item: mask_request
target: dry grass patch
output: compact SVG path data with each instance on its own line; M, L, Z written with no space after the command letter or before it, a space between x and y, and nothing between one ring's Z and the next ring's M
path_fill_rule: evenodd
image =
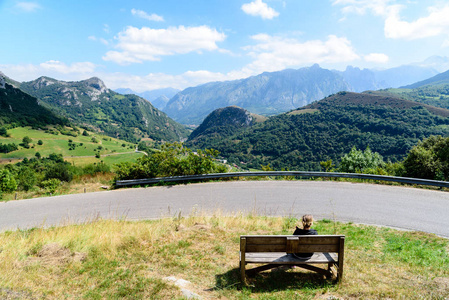
M111 298L140 299L180 299L184 297L182 291L166 278L171 277L188 281L188 289L206 299L333 299L374 299L389 298L394 299L449 298L448 241L432 235L397 231L385 228L336 223L325 220L317 222L315 228L322 234L346 234L345 276L341 285L325 280L318 275L298 269L281 270L277 272L264 272L251 279L248 287L241 286L238 266L239 256L239 236L245 234L290 234L297 220L293 218L244 216L239 214L232 216L224 216L218 213L211 216L205 216L195 213L186 219L180 216L154 221L131 222L102 220L82 225L0 233L0 298L7 294L29 296L39 299L107 299Z

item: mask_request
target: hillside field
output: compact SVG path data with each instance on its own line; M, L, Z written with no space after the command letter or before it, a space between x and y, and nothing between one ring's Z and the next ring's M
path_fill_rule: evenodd
M134 161L143 154L135 153L135 145L131 143L96 133L88 132L88 137L80 134L77 137L58 134L57 135L40 130L31 129L30 127L19 127L7 130L11 137L0 137L0 143L5 144L13 143L19 146L18 150L8 153L0 153L0 158L2 163L13 163L24 158L33 158L38 151L43 158L52 153L62 154L65 160L72 162L78 165L84 165L96 162L100 160L94 156L99 153L101 158L105 163L112 164L124 161ZM28 149L20 145L22 140L26 136L32 140ZM38 145L39 140L42 140L42 145Z

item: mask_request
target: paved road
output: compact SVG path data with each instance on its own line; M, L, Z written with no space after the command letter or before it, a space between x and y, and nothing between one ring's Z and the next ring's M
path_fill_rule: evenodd
M445 192L402 187L325 181L241 181L237 182L205 183L175 186L131 189L72 195L49 197L0 203L0 231L28 228L38 226L49 226L89 221L98 217L107 218L150 219L177 215L180 211L183 216L200 211L207 213L221 211L226 213L239 212L251 212L263 215L300 216L305 213L310 213L319 219L325 218L406 229L429 232L449 238L449 193Z

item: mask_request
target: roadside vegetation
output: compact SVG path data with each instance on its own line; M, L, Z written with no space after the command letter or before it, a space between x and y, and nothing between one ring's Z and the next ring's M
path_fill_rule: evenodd
M0 151L2 145L10 149L17 149L10 152L0 154L3 163L0 167L0 199L5 200L23 199L44 196L97 191L114 187L116 180L134 179L242 171L241 166L227 164L225 159L219 156L219 152L212 149L199 149L195 151L180 143L160 143L140 141L137 145L90 132L81 128L55 125L39 130L26 127L19 127L8 129L0 126ZM393 162L384 160L382 156L368 147L364 150L354 147L336 162L329 160L320 162L322 170L328 172L336 172L359 173L430 179L449 181L449 137L432 136L421 141L410 150L402 161ZM276 170L269 164L259 166L259 170L268 171ZM295 179L286 177L275 177L274 179Z
M136 145L96 133L91 132L81 128L56 125L38 129L27 127L20 127L10 128L0 127L0 152L0 156L2 164L0 168L0 196L2 200L22 199L50 195L88 192L97 191L110 186L114 177L113 168L116 163L135 161L144 154L135 152ZM3 145L8 145L7 149L15 149L9 152L1 150Z
M291 234L298 221L295 217L272 217L238 214L228 217L217 212L207 216L194 210L189 217L179 215L154 221L129 222L124 219L120 221L97 220L81 225L73 225L46 229L38 228L22 231L13 231L0 233L0 298L38 299L184 299L182 292L167 277L189 281L184 288L206 299L436 299L446 299L449 295L449 241L431 234L416 232L397 231L393 229L321 220L314 225L320 234L346 234L345 253L345 272L342 284L324 279L319 275L298 268L261 273L250 280L248 287L241 284L238 266L239 260L239 236L246 234Z

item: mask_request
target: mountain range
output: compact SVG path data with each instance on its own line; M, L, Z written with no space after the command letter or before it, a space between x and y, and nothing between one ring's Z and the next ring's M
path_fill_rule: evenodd
M140 93L138 93L128 88L120 88L114 90L115 92L126 95L127 94L134 94L139 96L151 102L153 106L162 111L171 98L181 90L171 88L167 88L157 89Z
M434 134L449 135L449 71L423 78L427 74L436 74L435 70L420 66L408 66L376 72L371 70L349 67L344 71L325 70L316 64L308 68L266 73L240 80L210 83L180 91L169 102L164 110L189 124L202 124L190 134L187 145L194 148L216 148L230 161L256 168L270 163L274 168L319 169L319 162L328 159L337 160L353 146L360 148L370 147L392 161L400 160L410 148L423 138ZM185 140L189 134L185 127L177 123L146 100L125 90L120 90L123 94L108 89L100 79L95 77L82 81L66 82L47 77L21 83L0 75L0 87L1 113L13 119L0 118L3 123L21 119L18 123L29 124L42 120L49 123L59 123L70 122L133 142L141 140L168 141ZM408 73L409 77L402 77L401 82L415 78L420 78L416 83L399 88L385 89L387 77L402 73ZM35 114L20 113L20 99L26 97L32 110L42 111L37 119ZM168 93L177 91L170 89L155 91L151 96L154 101ZM363 93L346 92L346 90L370 90ZM17 101L13 106L7 101Z
M375 90L404 85L428 78L439 73L435 69L421 66L410 65L384 70L372 70L347 67L345 71L339 71L323 69L316 64L310 67L294 70L290 69L276 72L269 72L239 80L207 83L196 87L188 88L176 94L166 105L163 111L175 120L183 124L200 124L209 113L218 108L234 105L244 108L254 113L269 116L292 110L340 91L350 91L359 92L369 90Z
M187 129L174 121L165 114L154 107L147 100L135 95L121 95L107 88L101 80L94 77L83 81L67 82L47 77L41 77L32 81L20 83L10 79L3 75L5 82L9 82L22 91L38 99L41 106L50 110L55 114L66 118L75 123L93 130L98 130L110 136L117 137L132 142L136 142L141 139L160 141L182 141L189 135Z
M206 127L202 125L201 133L189 139L187 145L193 148L215 148L230 162L246 168L258 168L268 165L277 170L285 169L298 170L320 170L320 162L331 159L336 162L354 146L361 150L370 147L372 151L379 152L386 160L397 161L403 159L407 152L419 141L431 135L449 136L449 110L395 97L368 93L339 92L301 108L271 117L265 121L245 126L229 126L223 118L214 117L216 112L211 113L206 121L212 116L217 122ZM240 107L240 112L234 115L240 118L240 124L247 123L248 112Z

